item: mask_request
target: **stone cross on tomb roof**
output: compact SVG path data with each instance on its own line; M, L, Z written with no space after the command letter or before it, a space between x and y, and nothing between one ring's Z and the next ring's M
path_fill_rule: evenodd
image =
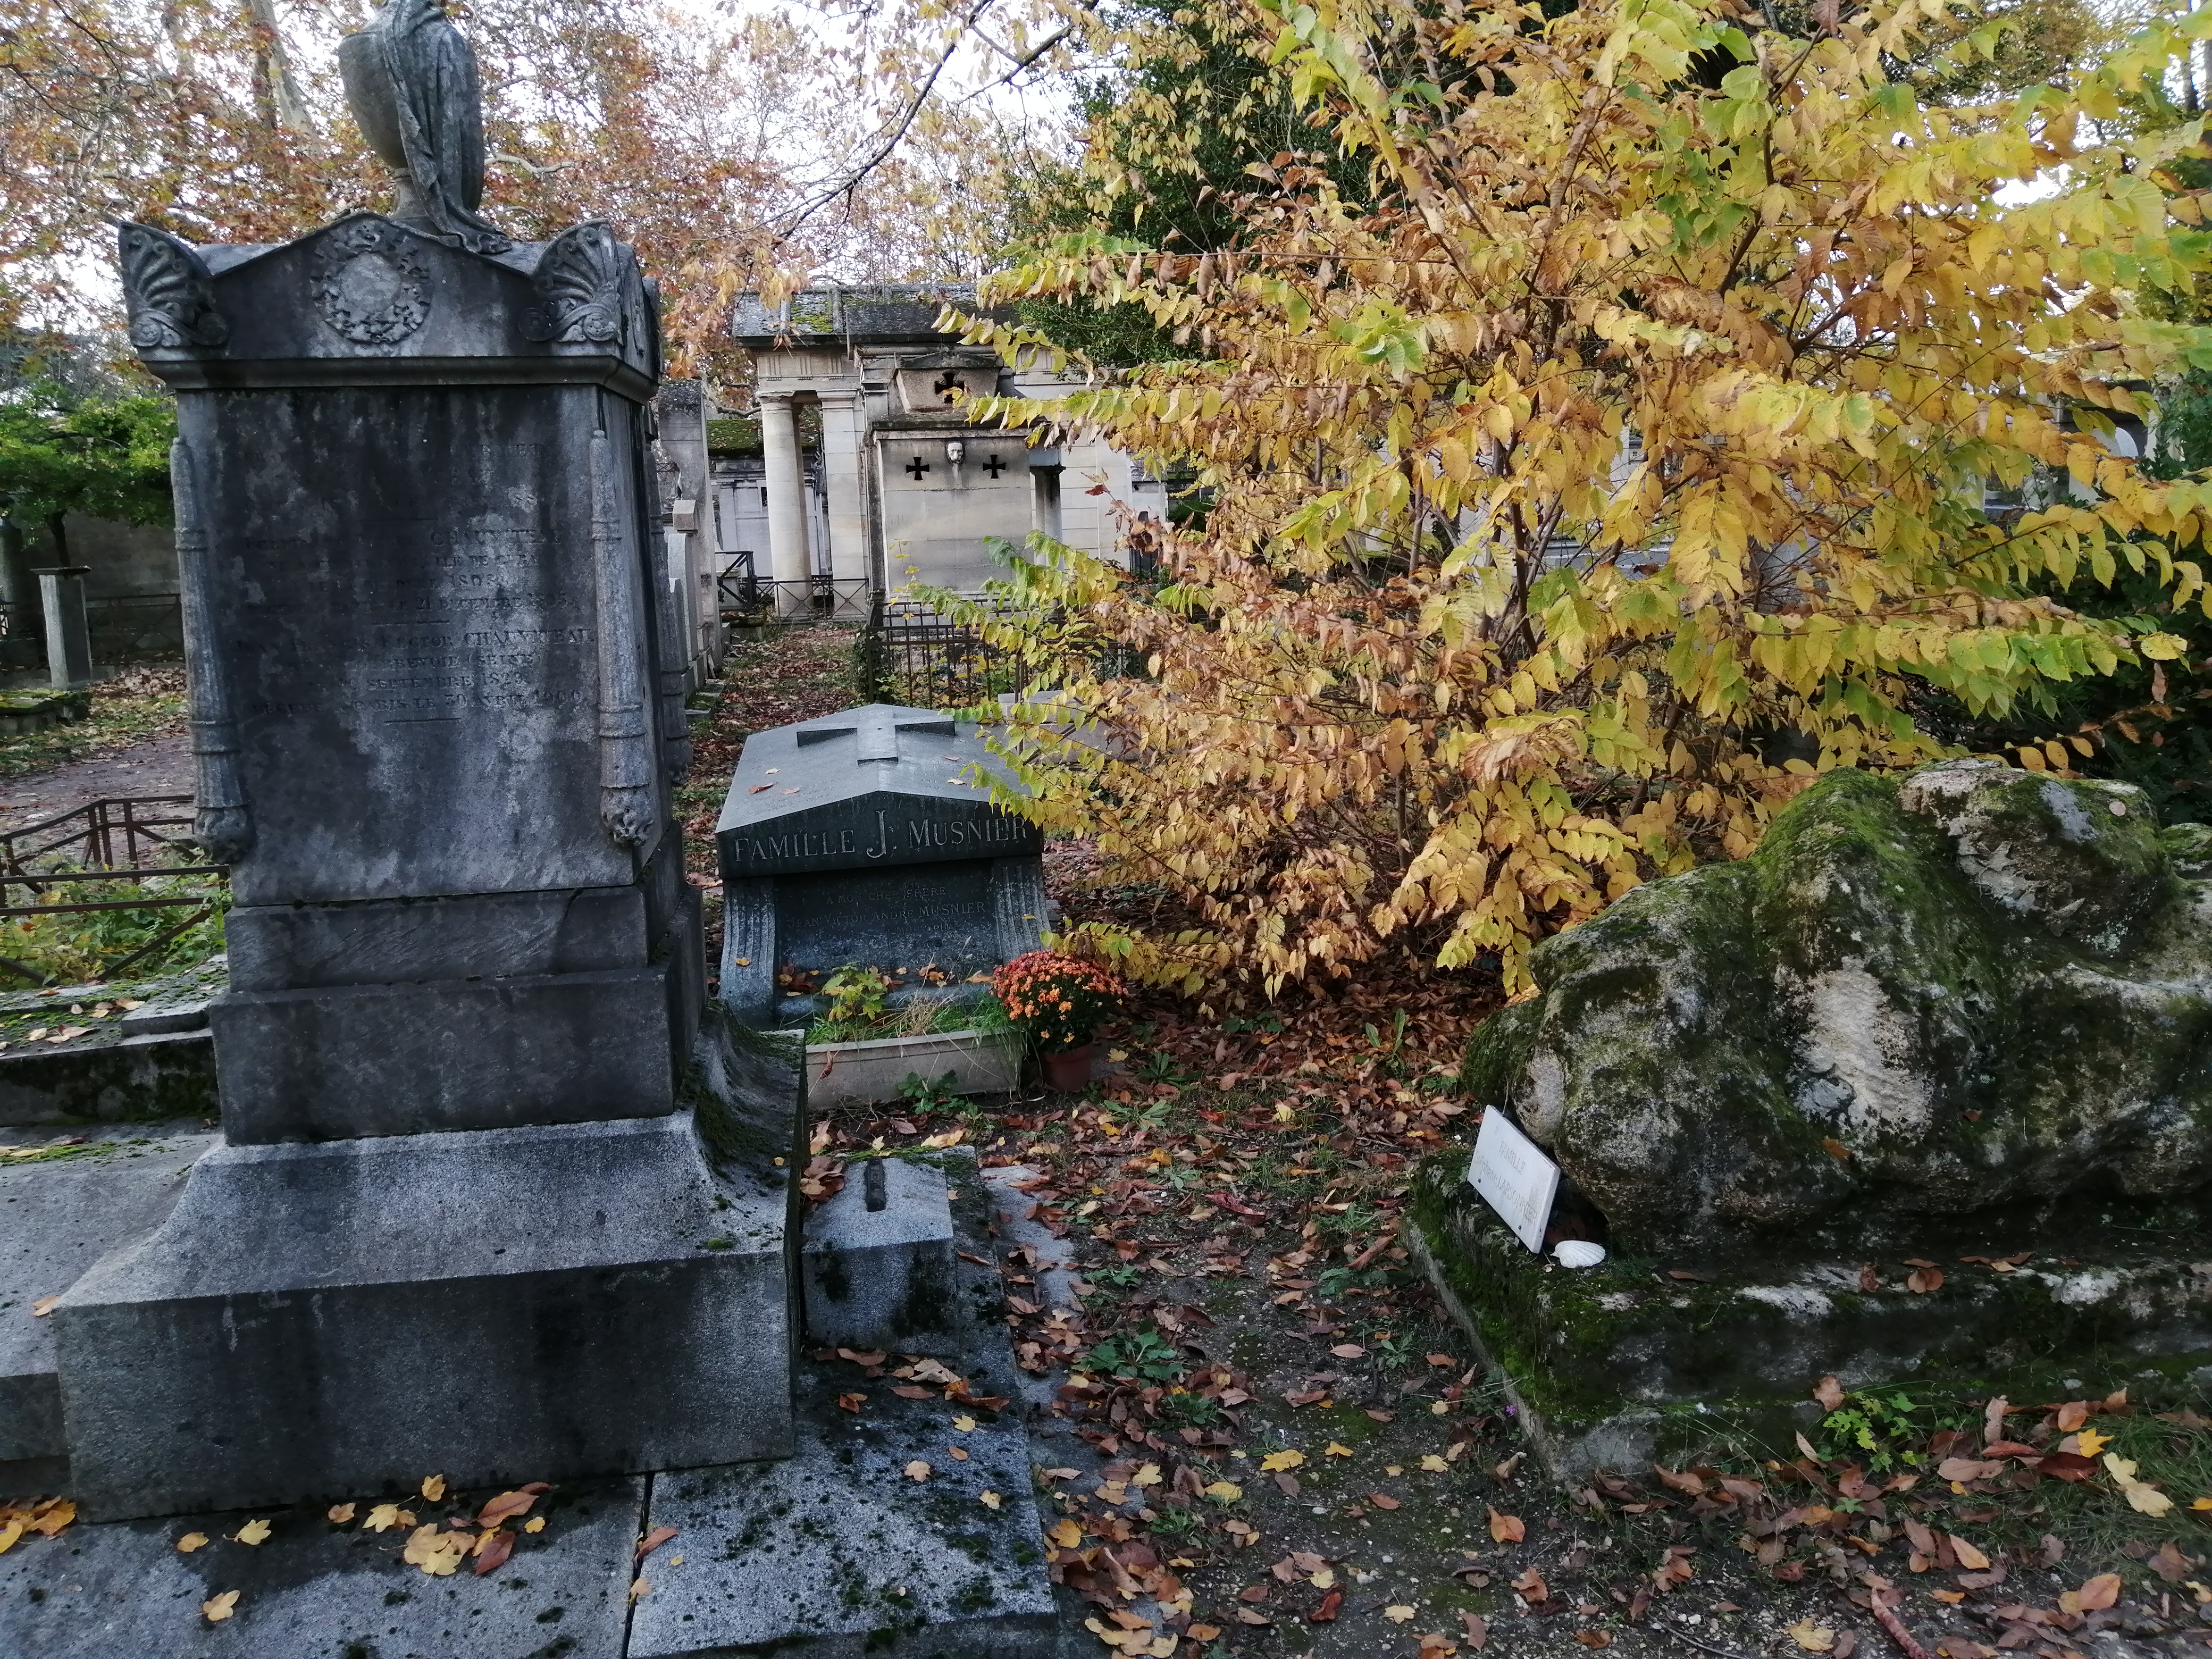
M801 725L795 734L799 746L806 747L848 734L857 734L857 762L896 761L899 759L899 733L908 731L920 731L946 737L956 733L956 722L948 715L878 704L848 710L823 720Z

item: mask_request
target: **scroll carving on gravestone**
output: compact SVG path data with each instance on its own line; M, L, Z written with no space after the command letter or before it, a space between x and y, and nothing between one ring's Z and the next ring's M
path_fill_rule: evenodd
M312 280L319 313L328 325L352 343L368 346L394 347L421 328L429 314L432 291L427 270L415 249L408 246L409 233L387 220L364 215L336 226L316 243L312 258Z
M534 280L539 304L526 312L520 327L525 338L562 344L623 343L627 333L623 293L627 262L610 226L602 222L587 222L567 230L548 245L540 258Z
M601 821L609 836L619 845L642 848L659 827L651 791L653 753L638 599L638 572L618 508L612 444L604 429L591 437L592 537L598 592L599 741L601 784Z
M234 864L244 858L252 845L253 828L239 777L240 743L223 653L212 629L218 608L211 591L209 538L201 512L192 453L181 437L173 442L171 459L184 641L186 652L196 802L194 836L216 862Z
M123 222L117 232L131 343L143 351L221 348L228 339L228 325L215 308L210 272L198 254L189 244L157 228L133 222Z

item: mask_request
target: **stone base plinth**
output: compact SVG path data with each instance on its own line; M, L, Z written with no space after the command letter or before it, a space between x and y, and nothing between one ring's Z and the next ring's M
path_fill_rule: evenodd
M210 1005L226 1136L239 1144L503 1127L552 1118L577 1121L648 1116L671 1109L674 1085L667 963L645 967L581 973L270 991L230 991Z
M1820 1414L1809 1390L1828 1374L1849 1389L1906 1382L1916 1397L2050 1399L2130 1386L2135 1399L2158 1399L2212 1374L2212 1236L2193 1208L2107 1198L2081 1214L2019 1212L1897 1223L1850 1250L1831 1237L1796 1254L1777 1245L1731 1260L1611 1257L1595 1269L1571 1270L1530 1253L1464 1182L1465 1151L1433 1158L1415 1184L1407 1237L1443 1302L1507 1386L1540 1457L1559 1479L1697 1452L1724 1437L1787 1460L1800 1431L1818 1437ZM1907 1257L1938 1262L1944 1281L1925 1292L1909 1288ZM2027 1249L2036 1254L2003 1273L1989 1262ZM1862 1289L1862 1267L1872 1265L1878 1288Z
M798 1167L797 1079L788 1071L753 1064L749 1114L718 1098L719 1125L696 1126L692 1115L278 1146L222 1146L199 1160L165 1225L94 1267L52 1313L75 1492L88 1516L124 1517L411 1489L431 1472L464 1487L787 1456L793 1446L792 1170Z

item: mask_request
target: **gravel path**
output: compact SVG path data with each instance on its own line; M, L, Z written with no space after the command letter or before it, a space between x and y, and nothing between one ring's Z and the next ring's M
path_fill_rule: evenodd
M178 732L44 772L14 778L0 785L0 829L18 828L104 797L189 795L194 787L188 734Z

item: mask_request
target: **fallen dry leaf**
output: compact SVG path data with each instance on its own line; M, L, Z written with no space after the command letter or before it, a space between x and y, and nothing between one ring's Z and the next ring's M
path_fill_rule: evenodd
M1423 1455L1419 1466L1423 1471L1436 1473L1446 1472L1449 1467L1444 1457L1433 1454Z
M1984 1571L1989 1567L1989 1558L1971 1542L1955 1534L1948 1534L1948 1540L1960 1565L1971 1571Z
M652 1587L647 1580L641 1576L634 1579L629 1588L629 1597L630 1601L635 1601L651 1591Z
M403 1560L429 1576L451 1576L457 1569L474 1539L468 1534L442 1530L435 1522L423 1524L411 1534L403 1553Z
M1079 1545L1083 1535L1081 1528L1074 1520L1063 1518L1050 1529L1048 1535L1051 1540L1063 1549L1073 1550Z
M2133 1510L2153 1518L2161 1518L2173 1508L2173 1500L2156 1487L2136 1478L2136 1462L2106 1452L2102 1461Z
M2075 1594L2081 1611L2100 1611L2110 1608L2116 1604L2123 1582L2116 1572L2095 1576L2085 1582Z
M1835 1649L1837 1639L1836 1632L1832 1628L1818 1626L1808 1617L1790 1628L1790 1634L1801 1648L1808 1652L1829 1653Z
M475 1559L473 1571L476 1576L484 1576L497 1570L510 1558L515 1544L515 1535L501 1528L482 1533L471 1553Z
M266 1519L255 1518L244 1524L235 1536L235 1541L247 1546L258 1546L270 1536L272 1524Z
M1916 1269L1908 1275L1906 1282L1909 1290L1917 1294L1927 1294L1940 1289L1945 1282L1945 1276L1940 1268L1929 1267Z
M913 1460L906 1465L903 1471L907 1477L918 1482L928 1480L933 1472L932 1466L923 1460Z
M1263 1472L1273 1473L1302 1467L1306 1461L1303 1452L1294 1449L1286 1449L1267 1454L1261 1458L1261 1466Z
M639 1540L635 1551L635 1559L641 1560L664 1544L678 1534L678 1529L665 1525L653 1528Z
M1319 1606L1307 1617L1310 1623L1328 1622L1336 1620L1343 1601L1342 1589L1333 1589L1327 1592Z
M421 1484L420 1493L425 1499L434 1503L441 1500L447 1486L443 1474L433 1474L425 1478Z
M403 1510L395 1504L387 1503L374 1505L363 1525L366 1530L381 1532L397 1527L415 1525L415 1517L411 1512Z
M1463 1609L1461 1613L1468 1644L1472 1649L1479 1650L1487 1644L1487 1621L1483 1616Z
M1822 1376L1811 1392L1824 1411L1832 1413L1840 1408L1844 1401L1844 1393L1836 1377L1831 1375Z
M219 1594L201 1604L201 1610L205 1620L210 1623L220 1623L232 1616L240 1594L239 1590L229 1590Z
M193 1531L185 1534L178 1540L175 1547L178 1552L189 1554L206 1546L210 1540L208 1535L202 1532Z
M2078 1454L2086 1458L2094 1459L2100 1455L2110 1443L2111 1437L2085 1428L2076 1436Z
M1540 1572L1532 1565L1511 1582L1511 1588L1533 1607L1549 1600L1548 1586Z
M542 1531L547 1524L544 1516L533 1516L525 1522L523 1528L524 1532L533 1534Z
M495 1527L509 1519L526 1512L533 1506L538 1493L526 1488L501 1492L484 1504L477 1515L477 1525L487 1528Z
M1522 1542L1525 1537L1525 1525L1520 1517L1502 1514L1494 1508L1488 1508L1489 1529L1494 1542L1501 1544Z
M1002 1500L1000 1494L994 1491L986 1490L978 1494L979 1501L990 1510L996 1511L1001 1507Z
M1412 1607L1401 1604L1386 1607L1383 1610L1383 1616L1391 1622L1400 1624L1409 1622L1414 1617L1416 1610Z
M1352 1449L1339 1443L1332 1441L1325 1447L1324 1456L1350 1457L1354 1455Z
M347 1524L353 1520L356 1511L356 1504L349 1503L331 1506L326 1512L326 1518L331 1523L341 1525Z

